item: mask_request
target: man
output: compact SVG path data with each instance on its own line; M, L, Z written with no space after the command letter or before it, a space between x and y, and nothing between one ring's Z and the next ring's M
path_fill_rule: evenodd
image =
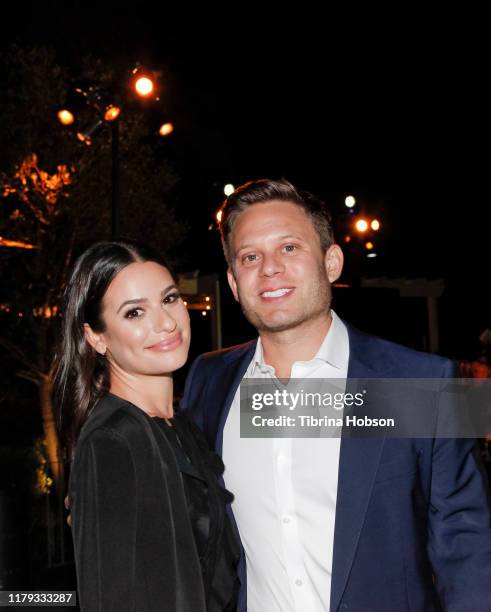
M366 335L345 324L331 309L331 285L340 277L344 256L334 241L330 217L322 202L285 181L261 180L243 185L226 200L222 213L221 230L230 286L246 317L258 329L259 339L238 347L203 355L194 362L188 377L182 405L204 431L211 446L222 456L226 467L224 478L227 488L235 494L232 509L243 547L240 575L243 588L240 609L255 612L323 612L343 610L383 612L451 610L457 612L491 610L491 516L485 482L474 441L450 439L273 438L263 439L240 438L239 385L244 378L311 378L445 378L454 375L451 361L424 354Z

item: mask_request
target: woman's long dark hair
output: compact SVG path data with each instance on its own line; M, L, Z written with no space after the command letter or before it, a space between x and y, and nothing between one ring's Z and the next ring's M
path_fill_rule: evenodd
M152 261L169 268L163 258L152 249L127 238L108 242L100 242L93 245L80 256L75 263L65 290L62 311L61 335L56 356L56 363L54 383L54 399L57 427L69 459L73 459L74 450L81 429L95 403L109 388L109 368L106 358L95 351L86 341L84 331L84 323L88 323L94 332L104 332L105 326L102 316L102 301L111 282L120 271L131 263Z

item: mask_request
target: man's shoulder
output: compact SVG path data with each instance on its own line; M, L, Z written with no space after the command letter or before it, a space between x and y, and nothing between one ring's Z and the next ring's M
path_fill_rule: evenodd
M363 332L351 325L347 324L350 343L350 351L363 354L366 360L370 360L375 364L383 364L386 368L394 371L394 377L405 376L420 378L432 377L445 372L449 375L455 371L455 363L448 358L414 349L393 341Z
M248 352L253 350L256 344L257 338L248 342L221 349L208 352L202 354L196 359L195 364L198 363L206 367L213 367L221 362L227 363L244 357Z

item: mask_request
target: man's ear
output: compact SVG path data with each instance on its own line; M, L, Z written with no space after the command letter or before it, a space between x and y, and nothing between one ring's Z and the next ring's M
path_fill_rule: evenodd
M227 271L227 277L229 285L236 301L239 301L238 294L237 285L233 272L230 267L229 267Z
M97 333L93 331L89 324L84 323L84 335L86 340L91 347L97 352L102 355L105 355L107 347L103 337L103 333Z
M337 244L333 244L326 252L324 259L325 266L328 278L331 284L335 282L340 276L343 268L344 258L341 248Z

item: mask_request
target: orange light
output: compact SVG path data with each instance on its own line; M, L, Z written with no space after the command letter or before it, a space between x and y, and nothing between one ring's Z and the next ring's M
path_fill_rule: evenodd
M135 89L138 94L143 97L149 96L154 90L154 86L153 82L150 78L146 77L139 77L135 83Z
M371 223L371 229L375 231L378 231L380 228L380 223L378 220L374 219Z
M373 243L372 242L368 242L365 244L365 248L368 250L372 250L374 247Z
M79 140L88 146L92 145L92 141L91 137L81 132L78 132L76 135L78 139Z
M205 299L206 302L209 302L210 301L210 297L208 296L206 296Z
M59 120L62 124L67 126L73 124L75 120L74 116L70 111L66 109L61 109L57 114L57 116Z
M8 247L13 248L31 249L38 248L28 243L27 243L11 240L4 238L0 235L0 246Z
M164 137L169 135L170 134L174 131L174 127L172 123L171 122L167 122L163 124L162 124L160 128L159 129L159 134Z
M368 228L368 224L366 220L362 219L360 219L356 222L355 227L357 231L362 233L366 232Z
M121 110L118 106L112 105L110 105L106 110L104 116L105 121L110 122L116 120L119 116L121 112Z
M346 242L344 243L349 243L351 240L351 236L347 235L346 234L344 241Z
M205 310L201 312L202 316L206 316L207 314L207 313Z
M221 208L216 214L216 219L218 223L221 223L222 216L223 212Z

